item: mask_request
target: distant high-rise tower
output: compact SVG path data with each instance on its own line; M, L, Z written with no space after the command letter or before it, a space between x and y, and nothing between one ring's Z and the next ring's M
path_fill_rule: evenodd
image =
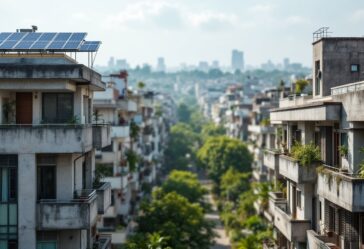
M165 59L162 57L158 58L158 59L156 71L163 72L167 71L166 70Z
M114 57L110 57L109 61L108 62L108 66L109 68L113 68L115 65L115 61Z
M238 70L243 71L244 69L244 55L243 51L235 50L233 50L232 53L231 66L233 70Z
M283 66L285 70L289 69L290 63L290 59L288 58L284 58L283 62Z
M215 60L212 62L212 68L215 69L219 69L220 67L220 65L219 61Z

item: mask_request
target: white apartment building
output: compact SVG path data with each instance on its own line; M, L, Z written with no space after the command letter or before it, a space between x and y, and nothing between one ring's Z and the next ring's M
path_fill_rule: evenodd
M110 248L110 238L96 232L97 216L105 212L110 204L110 184L95 182L95 148L101 148L110 144L110 128L106 125L93 125L92 110L93 92L105 90L105 85L101 80L101 76L91 68L81 64L65 54L68 50L67 48L57 51L52 48L35 49L39 45L50 47L56 40L60 44L65 38L72 39L73 33L50 33L21 32L17 33L0 33L0 205L0 249L19 249L54 248L64 249L77 248ZM71 51L79 52L78 48Z

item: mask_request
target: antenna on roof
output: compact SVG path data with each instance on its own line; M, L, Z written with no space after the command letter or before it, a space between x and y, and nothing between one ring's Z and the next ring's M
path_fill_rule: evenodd
M329 27L322 27L320 28L314 32L313 33L313 42L314 42L322 38L328 37L328 34L333 33L328 31L329 29Z
M38 27L34 25L31 26L34 33L35 32L38 30Z

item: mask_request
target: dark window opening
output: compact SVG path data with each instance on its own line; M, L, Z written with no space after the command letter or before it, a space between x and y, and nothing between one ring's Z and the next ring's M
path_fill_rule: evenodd
M43 156L43 155L37 157L37 195L39 200L42 199L56 199L56 158L53 156Z
M42 114L42 118L44 123L69 123L73 121L73 115L74 117L73 108L74 104L73 101L73 93L43 93Z

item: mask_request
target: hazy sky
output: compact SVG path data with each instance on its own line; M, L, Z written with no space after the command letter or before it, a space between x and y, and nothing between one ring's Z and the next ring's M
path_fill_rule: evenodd
M245 51L245 59L247 64L257 65L270 59L277 63L287 56L293 61L303 62L306 66L311 64L311 52L312 32L322 26L329 26L336 36L364 36L364 0L269 0L264 1L256 0L56 0L0 0L0 31L13 31L17 28L26 28L33 24L38 26L40 31L88 31L88 40L101 40L103 44L99 52L96 64L105 64L110 56L127 59L133 65L145 62L155 65L158 56L164 56L168 66L175 66L183 62L196 65L200 60L211 61L215 59L226 65L230 63L230 54L233 47Z

